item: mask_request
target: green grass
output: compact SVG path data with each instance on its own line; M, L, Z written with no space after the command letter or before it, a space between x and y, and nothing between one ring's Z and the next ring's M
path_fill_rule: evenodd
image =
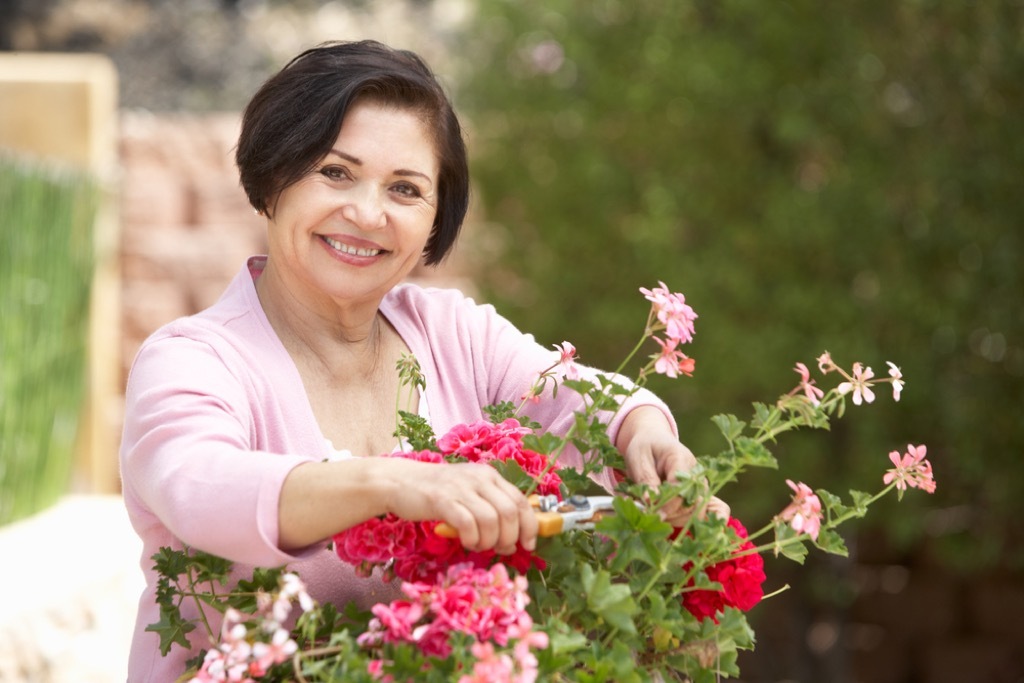
M30 162L0 155L0 525L25 517L50 506L67 490L73 465L74 449L86 380L86 343L93 256L92 234L98 193L94 183L84 175L52 170Z

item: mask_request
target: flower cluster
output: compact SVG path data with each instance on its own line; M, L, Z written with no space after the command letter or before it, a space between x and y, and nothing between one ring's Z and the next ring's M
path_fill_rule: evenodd
M444 537L435 532L437 521L411 522L390 513L382 517L373 518L333 536L334 550L339 558L355 566L362 575L369 575L377 567L383 568L388 576L393 575L405 581L430 581L453 565L468 563L476 567L488 567L499 557L495 551L469 551L455 538ZM513 462L537 482L537 493L561 497L561 480L556 471L549 467L548 457L523 446L523 436L530 431L513 417L496 424L484 421L456 426L437 440L438 451L395 452L392 456L439 464L458 462L495 463ZM544 560L519 546L511 555L501 556L502 562L524 573L532 566L545 567Z
M698 316L686 302L683 294L671 292L664 282L659 282L659 287L652 289L640 288L646 299L653 303L645 332L660 346L661 352L653 356L655 372L675 378L681 373L691 377L695 367L695 361L676 348L681 344L691 342L695 333L694 322ZM665 335L664 339L654 336L654 333L663 330Z
M838 372L846 379L837 386L837 392L841 395L852 394L852 401L857 406L867 403L872 403L876 398L871 386L879 381L891 383L894 401L899 401L904 384L900 368L890 361L885 361L889 368L889 379L876 379L872 368L860 362L853 363L852 370L848 373L833 362L829 353L825 351L817 360L820 371L824 374L834 371ZM806 389L807 385L806 367L798 362L797 367L802 376L803 382L801 386Z
M266 675L272 666L285 662L297 651L298 646L282 623L290 616L294 601L298 601L303 612L310 612L315 606L298 576L292 572L281 576L280 589L276 596L260 591L256 597L256 611L252 618L248 618L235 608L229 608L225 611L219 644L207 652L199 670L192 679L192 683L252 683Z
M821 501L811 488L802 482L795 483L787 478L786 483L794 492L793 499L785 509L778 516L783 521L788 522L795 532L807 534L812 540L817 540L821 525L823 513Z
M755 550L754 544L748 540L747 530L739 520L730 517L727 524L740 541L730 557L705 569L707 578L722 585L720 590L694 589L695 580L691 579L682 597L683 604L690 613L700 620L711 618L717 624L719 615L728 606L745 612L753 608L764 597L763 584L766 580L763 557ZM692 568L692 562L683 567L688 571Z
M889 457L895 468L887 471L883 478L883 482L888 485L895 485L899 492L899 498L907 488L919 488L929 493L934 493L936 488L931 465L926 459L927 450L925 445L914 446L908 444L908 451L902 455L897 451L890 452Z
M452 653L451 634L457 633L469 636L477 659L473 672L462 677L459 681L533 681L536 677L537 660L530 648L546 648L548 642L546 634L533 630L534 623L525 609L529 600L526 580L521 575L511 579L505 567L499 563L486 570L467 564L453 565L434 582L404 582L401 589L408 599L374 606L369 628L357 640L365 647L378 649L385 644L410 643L427 656L446 658ZM380 674L386 668L387 662L377 660L370 669ZM499 651L511 647L511 653Z

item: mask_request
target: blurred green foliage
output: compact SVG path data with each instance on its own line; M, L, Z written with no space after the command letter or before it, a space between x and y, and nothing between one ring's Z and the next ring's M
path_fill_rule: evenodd
M717 452L723 445L708 417L724 411L747 417L753 400L770 401L796 385L795 361L808 364L826 348L841 366L862 361L884 377L887 359L901 366L908 385L899 404L883 390L873 405L852 408L831 433L796 434L776 447L784 471L748 477L729 497L736 514L754 524L779 511L789 499L784 476L836 491L878 489L891 450L926 442L940 490L880 505L862 525L880 522L890 542L908 548L931 536L949 567L1022 566L1024 468L1024 137L1018 132L1024 97L1024 3L866 0L860 3L620 0L482 0L465 44L466 68L456 97L470 124L477 208L489 225L478 277L487 299L544 344L573 341L585 363L613 368L640 334L648 306L636 290L663 280L698 311L695 378L651 385L674 407L686 442L698 453Z
M86 377L86 345L89 297L92 272L92 234L97 195L95 186L88 178L0 155L0 525L30 515L55 502L68 488Z

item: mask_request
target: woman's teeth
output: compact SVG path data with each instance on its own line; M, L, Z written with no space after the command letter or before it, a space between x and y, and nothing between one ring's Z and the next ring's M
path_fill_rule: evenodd
M366 257L378 255L383 250L376 249L359 248L347 245L341 242L326 236L322 238L334 249L346 254Z

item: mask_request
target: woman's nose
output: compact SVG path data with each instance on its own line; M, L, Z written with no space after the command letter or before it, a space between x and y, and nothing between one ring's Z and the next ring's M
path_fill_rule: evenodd
M369 231L382 228L386 223L386 217L383 199L379 191L368 185L353 188L346 195L341 209L342 217L360 229Z

